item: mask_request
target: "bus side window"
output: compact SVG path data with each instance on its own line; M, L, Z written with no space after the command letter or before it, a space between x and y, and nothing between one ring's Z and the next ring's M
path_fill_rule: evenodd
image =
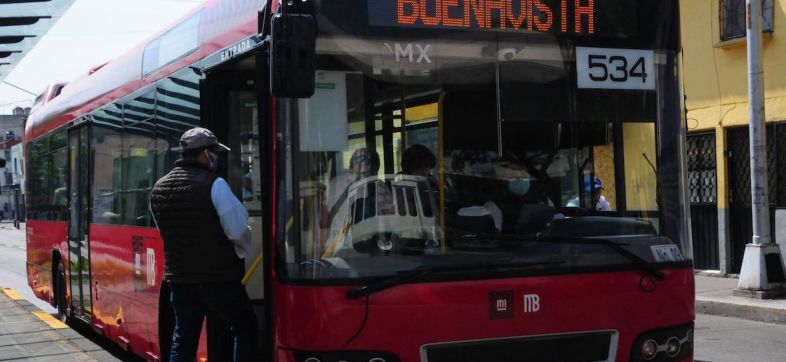
M399 215L401 216L405 216L406 214L406 205L405 203L403 187L397 186L396 188L395 186L396 196L396 203Z
M415 196L415 192L413 187L406 187L406 193L409 212L410 217L411 216L418 216L417 205Z

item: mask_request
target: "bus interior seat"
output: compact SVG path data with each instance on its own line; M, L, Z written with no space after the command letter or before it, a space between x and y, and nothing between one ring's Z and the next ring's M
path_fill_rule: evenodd
M459 209L457 213L457 228L466 233L477 234L492 234L497 232L494 219L489 209L483 206L472 206Z

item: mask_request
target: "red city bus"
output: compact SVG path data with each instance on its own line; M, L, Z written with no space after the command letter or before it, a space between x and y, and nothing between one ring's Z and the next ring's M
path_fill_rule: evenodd
M690 361L693 357L694 286L686 207L684 137L677 69L679 52L678 9L676 0L305 0L282 6L262 0L212 0L146 42L68 85L31 114L26 128L28 282L38 296L56 306L63 320L84 324L147 360L167 360L173 322L163 270L162 242L148 209L150 188L179 158L178 139L186 129L199 125L210 128L233 150L222 156L220 173L247 207L255 235L245 281L260 325L259 357L277 361L556 361ZM227 329L209 316L199 359L227 360Z

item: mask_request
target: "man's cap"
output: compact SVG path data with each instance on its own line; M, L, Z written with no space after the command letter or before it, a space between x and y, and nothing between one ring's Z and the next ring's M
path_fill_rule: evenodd
M603 189L601 182L601 181L598 177L594 177L594 188L597 189Z
M590 183L590 176L585 176L584 179L584 184L586 193L591 191L591 185L595 190L599 190L603 189L601 181L598 177L593 177L592 183Z
M231 150L228 147L218 142L216 136L208 129L200 127L196 127L186 131L181 137L179 142L183 151L212 146L218 146L220 150Z

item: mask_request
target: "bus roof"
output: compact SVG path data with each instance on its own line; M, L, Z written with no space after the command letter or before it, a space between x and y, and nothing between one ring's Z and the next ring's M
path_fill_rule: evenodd
M257 32L257 12L268 0L209 0L155 35L113 60L98 68L93 67L82 76L68 83L62 90L59 95L30 114L26 125L25 140L30 141L75 119L88 114L113 101L123 97L229 45ZM197 47L145 74L143 71L145 51L151 44L177 46L176 43L162 41L169 33L182 32L187 24L197 25L193 28Z

